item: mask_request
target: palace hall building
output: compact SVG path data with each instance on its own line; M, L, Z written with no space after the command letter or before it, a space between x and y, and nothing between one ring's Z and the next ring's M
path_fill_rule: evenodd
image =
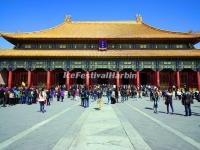
M136 16L136 21L72 21L70 17L66 17L63 23L48 29L39 31L24 33L19 32L15 33L0 33L0 36L14 45L14 49L0 49L0 82L6 85L10 88L16 86L21 86L21 82L25 82L28 87L36 86L44 86L48 89L53 86L60 85L66 85L67 89L76 84L86 85L87 87L98 84L105 84L114 85L118 88L122 85L155 85L159 87L164 88L174 85L180 88L185 85L200 90L200 49L197 49L193 46L200 41L200 33L184 32L175 32L159 29L151 26L144 22L141 16ZM108 79L92 78L90 75L95 72L99 74L111 72L116 74L115 78ZM126 72L136 74L136 78L121 78L120 75ZM78 77L76 78L71 78L71 73L78 73L85 74L85 78Z

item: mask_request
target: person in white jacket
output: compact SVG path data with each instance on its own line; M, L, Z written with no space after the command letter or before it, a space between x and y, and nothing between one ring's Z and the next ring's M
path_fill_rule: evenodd
M43 88L39 93L39 99L38 99L40 106L40 112L44 113L45 111L44 106L46 99L46 93Z

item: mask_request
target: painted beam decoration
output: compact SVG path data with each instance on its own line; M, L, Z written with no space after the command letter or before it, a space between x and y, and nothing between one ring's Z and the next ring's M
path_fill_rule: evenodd
M27 69L28 67L28 61L24 60L25 61L21 60L18 60L20 61L14 60L16 61L12 61L12 68L13 70L22 68Z
M195 61L185 60L181 61L179 61L179 68L182 69L196 69L197 67L197 65Z
M162 70L163 69L170 69L175 70L176 68L176 61L166 60L161 60L163 61L159 61L158 64L158 68Z
M140 61L139 62L139 68L140 70L145 69L154 69L152 70L156 69L156 61L150 60L144 60L146 61L142 60Z
M200 61L196 61L197 69L198 70L200 70Z
M116 69L116 61L90 61L90 65L89 63L90 67L91 70L100 69L109 69L113 70Z
M55 68L62 69L66 69L67 68L67 64L66 61L62 60L54 60L50 62L51 66L50 64L51 69L57 69Z
M33 60L31 63L32 67L30 68L35 69L48 69L48 66L47 61L43 60Z
M132 59L115 61L117 60L78 60L80 59L74 60L59 59L49 60L36 59L30 60L26 60L18 59L20 60L14 59L13 60L7 59L4 59L0 60L0 70L6 69L6 70L10 69L14 70L19 68L30 69L49 69L47 68L54 69L84 69L94 70L97 69L109 69L113 70L120 69L118 70L129 69L136 70L137 68L141 70L144 69L151 69L155 70L157 68L161 70L164 69L170 69L174 70L179 69L191 69L195 70L200 68L200 61L198 60L176 60L172 59L148 60L137 60L139 61Z
M119 64L119 68L120 70L127 69L131 69L136 70L136 61L135 61L129 60L131 61L120 61Z
M10 66L10 61L6 60L0 60L0 70L7 69L8 69L12 66Z
M82 60L70 60L70 69L86 69L87 67L86 61Z

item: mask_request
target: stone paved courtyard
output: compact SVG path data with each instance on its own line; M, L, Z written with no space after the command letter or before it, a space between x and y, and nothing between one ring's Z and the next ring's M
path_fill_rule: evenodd
M175 114L166 114L166 107L162 98L159 102L159 110L158 114L153 113L152 107L153 103L149 101L149 98L135 99L131 99L131 98L123 103L118 103L114 105L106 105L106 98L104 98L104 102L101 110L97 110L96 102L91 102L90 107L86 109L80 106L80 101L73 101L69 99L65 99L63 103L55 100L53 101L51 106L46 107L47 112L43 114L39 112L39 104L27 105L23 105L19 104L14 106L9 106L5 108L0 107L0 149L13 150L50 150L48 149L61 150L67 149L74 150L130 150L132 149L141 150L196 150L200 149L200 104L196 100L192 106L193 115L190 117L184 117L184 108L179 100L174 100Z

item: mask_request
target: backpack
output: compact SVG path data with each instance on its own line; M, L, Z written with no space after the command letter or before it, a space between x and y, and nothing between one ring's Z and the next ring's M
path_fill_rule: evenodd
M200 101L200 93L198 93L196 97L197 101Z

